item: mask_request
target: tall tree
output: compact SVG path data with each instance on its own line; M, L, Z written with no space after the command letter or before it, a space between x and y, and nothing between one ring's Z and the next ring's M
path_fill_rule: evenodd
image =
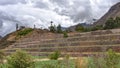
M56 32L56 29L55 24L53 27L53 22L51 20L50 24L51 22L51 26L49 28L51 33L52 32Z
M62 33L62 28L60 24L57 26L57 31L58 33Z
M51 26L53 26L53 21L49 22L51 23Z
M19 27L18 28L18 24L16 24L16 31L17 31Z

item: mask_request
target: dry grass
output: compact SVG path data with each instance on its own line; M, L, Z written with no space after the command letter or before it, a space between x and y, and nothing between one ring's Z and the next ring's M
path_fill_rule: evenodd
M75 68L87 68L88 61L87 58L82 57L78 57L75 61Z

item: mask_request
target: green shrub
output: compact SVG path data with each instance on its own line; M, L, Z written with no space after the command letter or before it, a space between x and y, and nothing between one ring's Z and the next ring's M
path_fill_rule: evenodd
M91 31L91 28L89 27L85 28L84 28L83 32L87 32Z
M88 60L88 65L87 63L88 67L89 68L107 68L105 59L103 58L105 57L90 57Z
M53 27L52 24L49 28L50 32L51 32L55 33L56 31L56 26L54 25Z
M75 30L79 32L83 32L84 30L84 26L80 25L77 25L75 28Z
M106 22L104 26L104 29L109 29L120 28L120 17L116 17L115 19L113 18L109 18Z
M102 57L98 56L99 57L93 57L89 58L88 63L88 68L119 68L120 67L119 63L120 65L120 55L115 52L111 49L110 50L109 49L107 53L104 53L106 54ZM106 55L106 56L105 57L105 55Z
M116 27L120 27L120 17L116 17L115 20L115 25Z
M66 38L68 37L68 35L66 31L63 32L63 37Z
M90 28L92 30L90 31L102 30L105 28L101 25L98 25Z
M57 26L57 33L62 33L62 28L60 24Z
M16 34L19 36L24 36L28 34L34 30L31 28L27 28L22 30L21 30Z
M115 28L115 22L113 18L111 18L107 20L105 24L104 29L111 29Z
M116 52L115 52L111 49L110 49L107 54L106 59L105 57L107 67L110 68L117 68L118 63L119 65L120 59L120 55L116 54Z
M7 58L7 60L8 68L35 68L34 65L35 67L34 62L31 56L27 54L27 53L20 50L18 50L18 51Z
M51 60L57 60L60 56L60 52L59 51L55 51L54 53L49 56Z

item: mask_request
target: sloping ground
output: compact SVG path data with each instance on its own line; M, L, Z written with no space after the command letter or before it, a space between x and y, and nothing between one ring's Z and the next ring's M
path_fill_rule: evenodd
M16 42L20 42L25 41L23 42L27 41L31 41L40 40L43 38L56 38L56 35L52 33L51 34L48 30L34 29L33 31L24 36L19 37L18 35L17 35L19 31L22 31L20 30L19 30L9 34L1 39L0 42L0 49L3 49L9 46L10 45L14 44ZM29 29L30 28L25 28L25 29ZM23 29L23 30L24 30L24 29Z
M20 39L16 42L8 47L7 47L4 49L6 54L8 55L15 52L17 49L21 49L26 51L30 54L34 56L47 56L55 51L60 51L62 54L62 56L68 54L71 56L75 57L76 56L86 56L95 55L102 52L106 51L111 48L112 49L116 51L116 52L120 52L120 29L114 29L112 30L103 30L91 32L83 33L69 33L69 37L67 38L63 38L62 34L60 34L46 33L41 34L33 32L33 34L29 36L29 35L21 39Z
M110 18L113 18L120 17L120 2L111 7L109 11L102 17L101 16L101 20L100 18L96 23L95 21L94 26L98 25L102 25L106 23L105 22Z

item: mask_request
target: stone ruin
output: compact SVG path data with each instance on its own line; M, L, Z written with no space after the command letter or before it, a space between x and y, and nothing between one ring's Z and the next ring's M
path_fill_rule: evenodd
M27 27L23 26L19 26L17 23L16 26L16 32L17 30L21 30Z

